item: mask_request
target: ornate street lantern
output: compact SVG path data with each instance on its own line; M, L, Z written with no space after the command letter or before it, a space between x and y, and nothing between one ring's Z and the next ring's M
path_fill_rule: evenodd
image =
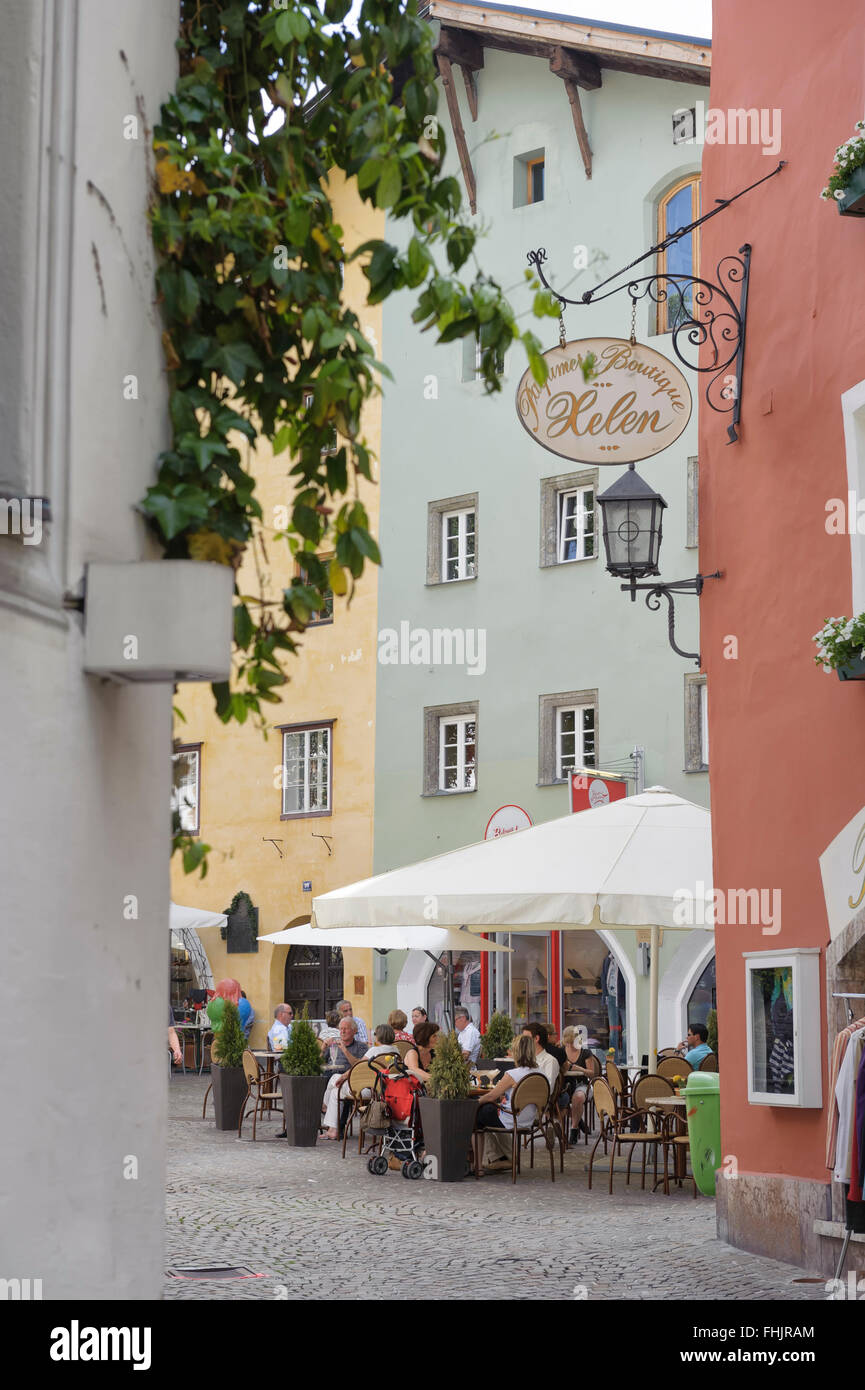
M662 531L662 512L667 506L666 501L648 485L636 471L633 462L624 474L596 499L603 515L603 537L607 560L607 571L614 575L632 581L659 574L658 560Z
M596 499L603 515L603 536L608 572L628 581L621 586L635 602L637 589L646 591L646 606L656 612L663 596L668 602L668 634L671 647L681 656L693 659L700 666L700 653L684 652L675 642L674 627L675 622L673 593L700 595L706 578L722 578L721 572L669 583L639 583L638 580L659 575L659 554L662 535L662 514L668 503L636 473L633 462L624 474Z

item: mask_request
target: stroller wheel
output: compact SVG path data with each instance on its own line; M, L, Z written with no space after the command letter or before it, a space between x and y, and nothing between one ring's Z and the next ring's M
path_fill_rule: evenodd
M381 1176L388 1172L388 1158L380 1154L372 1158L369 1162L369 1171L376 1176Z
M402 1171L405 1178L412 1180L416 1180L421 1178L424 1170L423 1165L419 1160L409 1160L404 1163Z

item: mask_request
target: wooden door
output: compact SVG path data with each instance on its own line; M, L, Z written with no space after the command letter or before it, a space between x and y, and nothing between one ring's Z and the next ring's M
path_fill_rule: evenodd
M303 1012L304 1003L308 1004L310 1018L323 1018L328 1011L334 1008L343 995L343 964L341 947L322 948L307 946L292 946L289 951L285 966L284 1000L292 1006L297 1017Z

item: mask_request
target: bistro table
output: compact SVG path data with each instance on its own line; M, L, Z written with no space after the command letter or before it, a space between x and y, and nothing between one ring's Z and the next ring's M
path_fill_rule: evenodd
M200 1072L202 1068L202 1060L203 1056L202 1041L203 1032L209 1030L209 1024L206 1030L200 1023L189 1021L175 1022L173 1026L179 1034L192 1033L193 1047L193 1070ZM185 1046L181 1046L182 1068L184 1075L186 1071L185 1058Z

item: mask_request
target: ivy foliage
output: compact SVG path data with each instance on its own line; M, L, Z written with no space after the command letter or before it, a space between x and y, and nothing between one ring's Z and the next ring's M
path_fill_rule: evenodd
M370 306L405 288L418 292L413 320L443 343L476 334L483 345L482 377L489 393L501 389L495 361L519 338L538 382L547 374L535 335L520 331L504 293L475 263L476 232L462 217L460 184L440 172L445 143L437 112L432 29L418 17L416 0L363 0L356 36L343 27L350 0L180 0L179 78L154 131L156 185L151 212L170 399L171 447L159 456L158 476L140 506L170 556L239 565L245 547L264 531L250 456L261 435L285 458L294 491L287 525L278 534L302 560L302 571L276 604L236 593L234 629L236 660L232 682L213 686L221 719L263 718L262 703L276 703L287 678L281 661L331 592L349 595L367 563L381 558L356 486L358 477L371 478L372 458L361 428L362 410L387 373L342 296L343 236L327 189L330 171L344 172L368 203L411 225L404 248L376 239L348 253L362 259Z

